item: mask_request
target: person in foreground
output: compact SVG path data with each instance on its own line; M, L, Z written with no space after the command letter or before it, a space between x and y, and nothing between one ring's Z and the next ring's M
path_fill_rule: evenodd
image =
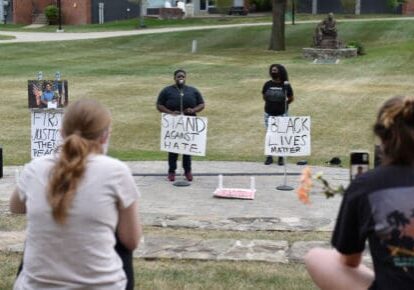
M165 87L159 94L156 106L161 113L165 113L175 115L183 114L189 116L194 116L205 108L205 104L202 95L196 88L186 85L186 73L183 69L179 69L174 72L174 80L175 84ZM168 152L168 162L169 166L167 179L171 182L175 180L175 173L177 166L178 153ZM192 181L193 177L191 169L191 155L184 155L182 157L182 162L185 176L188 181Z
M262 89L262 93L263 99L265 103L264 108L264 120L265 128L268 129L269 116L283 116L287 115L288 111L288 107L290 103L294 100L293 92L292 88L288 82L288 75L287 71L283 65L279 64L272 64L269 68L269 76L272 78L264 84ZM267 156L264 164L269 165L273 163L273 156ZM284 165L284 157L278 157L278 165Z
M14 284L14 290L25 289L125 289L127 282L121 259L115 250L116 234L125 249L134 250L138 245L142 233L138 215L138 201L139 193L129 169L124 163L105 155L110 136L111 118L110 112L96 101L83 99L71 104L65 111L61 132L64 140L60 152L55 155L37 158L33 160L25 166L19 178L16 190L12 194L10 201L10 210L14 213L27 213L27 234L23 259L24 265Z
M382 153L381 166L362 174L353 180L345 192L336 225L333 233L332 244L335 250L315 248L309 251L305 257L306 266L310 275L316 284L322 289L387 289L391 290L414 289L414 149L414 97L394 97L384 103L378 114L374 129L374 134L380 138ZM360 263L367 239L373 263L373 271Z

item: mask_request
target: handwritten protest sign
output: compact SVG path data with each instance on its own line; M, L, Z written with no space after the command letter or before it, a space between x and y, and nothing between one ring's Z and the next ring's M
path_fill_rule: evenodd
M269 119L269 124L265 140L265 155L282 156L307 156L311 154L311 121L309 116L301 116L279 117L271 116Z
M63 110L32 110L31 115L31 157L34 158L42 156L49 155L55 152L62 141L60 133L61 121L62 123Z
M172 152L174 153L190 155L205 156L207 136L207 118L203 117L187 116L181 115L161 114L161 134L160 147L162 151Z

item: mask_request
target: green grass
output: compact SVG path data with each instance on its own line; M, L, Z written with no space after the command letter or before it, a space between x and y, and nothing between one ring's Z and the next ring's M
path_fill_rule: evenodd
M246 289L281 290L307 290L316 289L306 272L303 265L297 264L278 264L255 262L224 262L202 261L170 260L164 260L148 261L140 259L135 259L134 264L135 288L146 290L158 289L162 290L177 289L215 289L220 290L233 289L248 290ZM11 289L15 278L18 266L21 260L21 255L13 253L0 252L0 289Z
M30 114L27 108L27 80L35 78L37 71L43 71L45 78L53 78L56 69L61 71L63 78L69 80L69 96L71 101L83 97L95 98L112 108L114 123L110 154L125 160L140 160L165 159L165 153L159 151L160 116L155 107L156 97L161 89L172 82L172 70L182 67L188 71L188 84L198 87L205 97L206 108L202 115L209 117L207 156L196 158L200 160L231 160L262 161L264 132L262 121L263 103L260 92L263 84L268 78L267 72L269 64L279 62L287 66L296 99L290 110L290 115L310 115L312 119L312 154L308 159L311 164L320 164L334 156L340 156L346 163L349 151L355 149L373 150L374 139L371 133L371 128L377 109L384 100L395 94L411 94L414 90L414 69L412 65L414 56L414 21L376 21L372 22L350 22L338 24L339 36L343 41L357 40L364 45L367 55L358 58L342 60L339 65L314 65L302 58L301 49L310 45L315 24L301 24L287 27L287 50L283 52L267 51L270 27L237 28L112 38L108 39L24 44L2 44L0 48L0 87L2 91L0 113L2 124L0 143L3 148L5 165L20 164L29 161L30 143ZM195 38L198 42L198 53L191 54L191 43Z
M0 40L6 40L15 39L15 37L13 36L5 35L1 35L0 33Z

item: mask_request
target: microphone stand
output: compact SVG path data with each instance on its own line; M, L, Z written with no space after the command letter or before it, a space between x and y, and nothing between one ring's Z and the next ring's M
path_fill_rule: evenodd
M277 190L285 191L289 191L293 190L293 187L287 185L287 175L286 160L286 156L283 156L284 170L284 180L282 185L276 187ZM285 96L285 111L284 116L287 116L288 100L287 91L287 87L289 84L286 80L283 84L283 88Z
M184 89L183 87L181 91L178 87L177 85L178 92L179 90L180 98L180 115L183 116L184 116L183 103ZM191 184L191 183L184 179L182 179L174 182L173 185L179 187L183 187L190 186ZM183 172L179 175L182 176L184 175ZM182 158L183 160L183 156L182 154Z

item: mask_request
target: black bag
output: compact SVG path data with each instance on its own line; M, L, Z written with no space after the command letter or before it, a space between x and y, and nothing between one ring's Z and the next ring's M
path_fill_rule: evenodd
M285 92L283 88L275 87L270 87L265 93L266 100L270 102L283 103L287 100L286 99Z

